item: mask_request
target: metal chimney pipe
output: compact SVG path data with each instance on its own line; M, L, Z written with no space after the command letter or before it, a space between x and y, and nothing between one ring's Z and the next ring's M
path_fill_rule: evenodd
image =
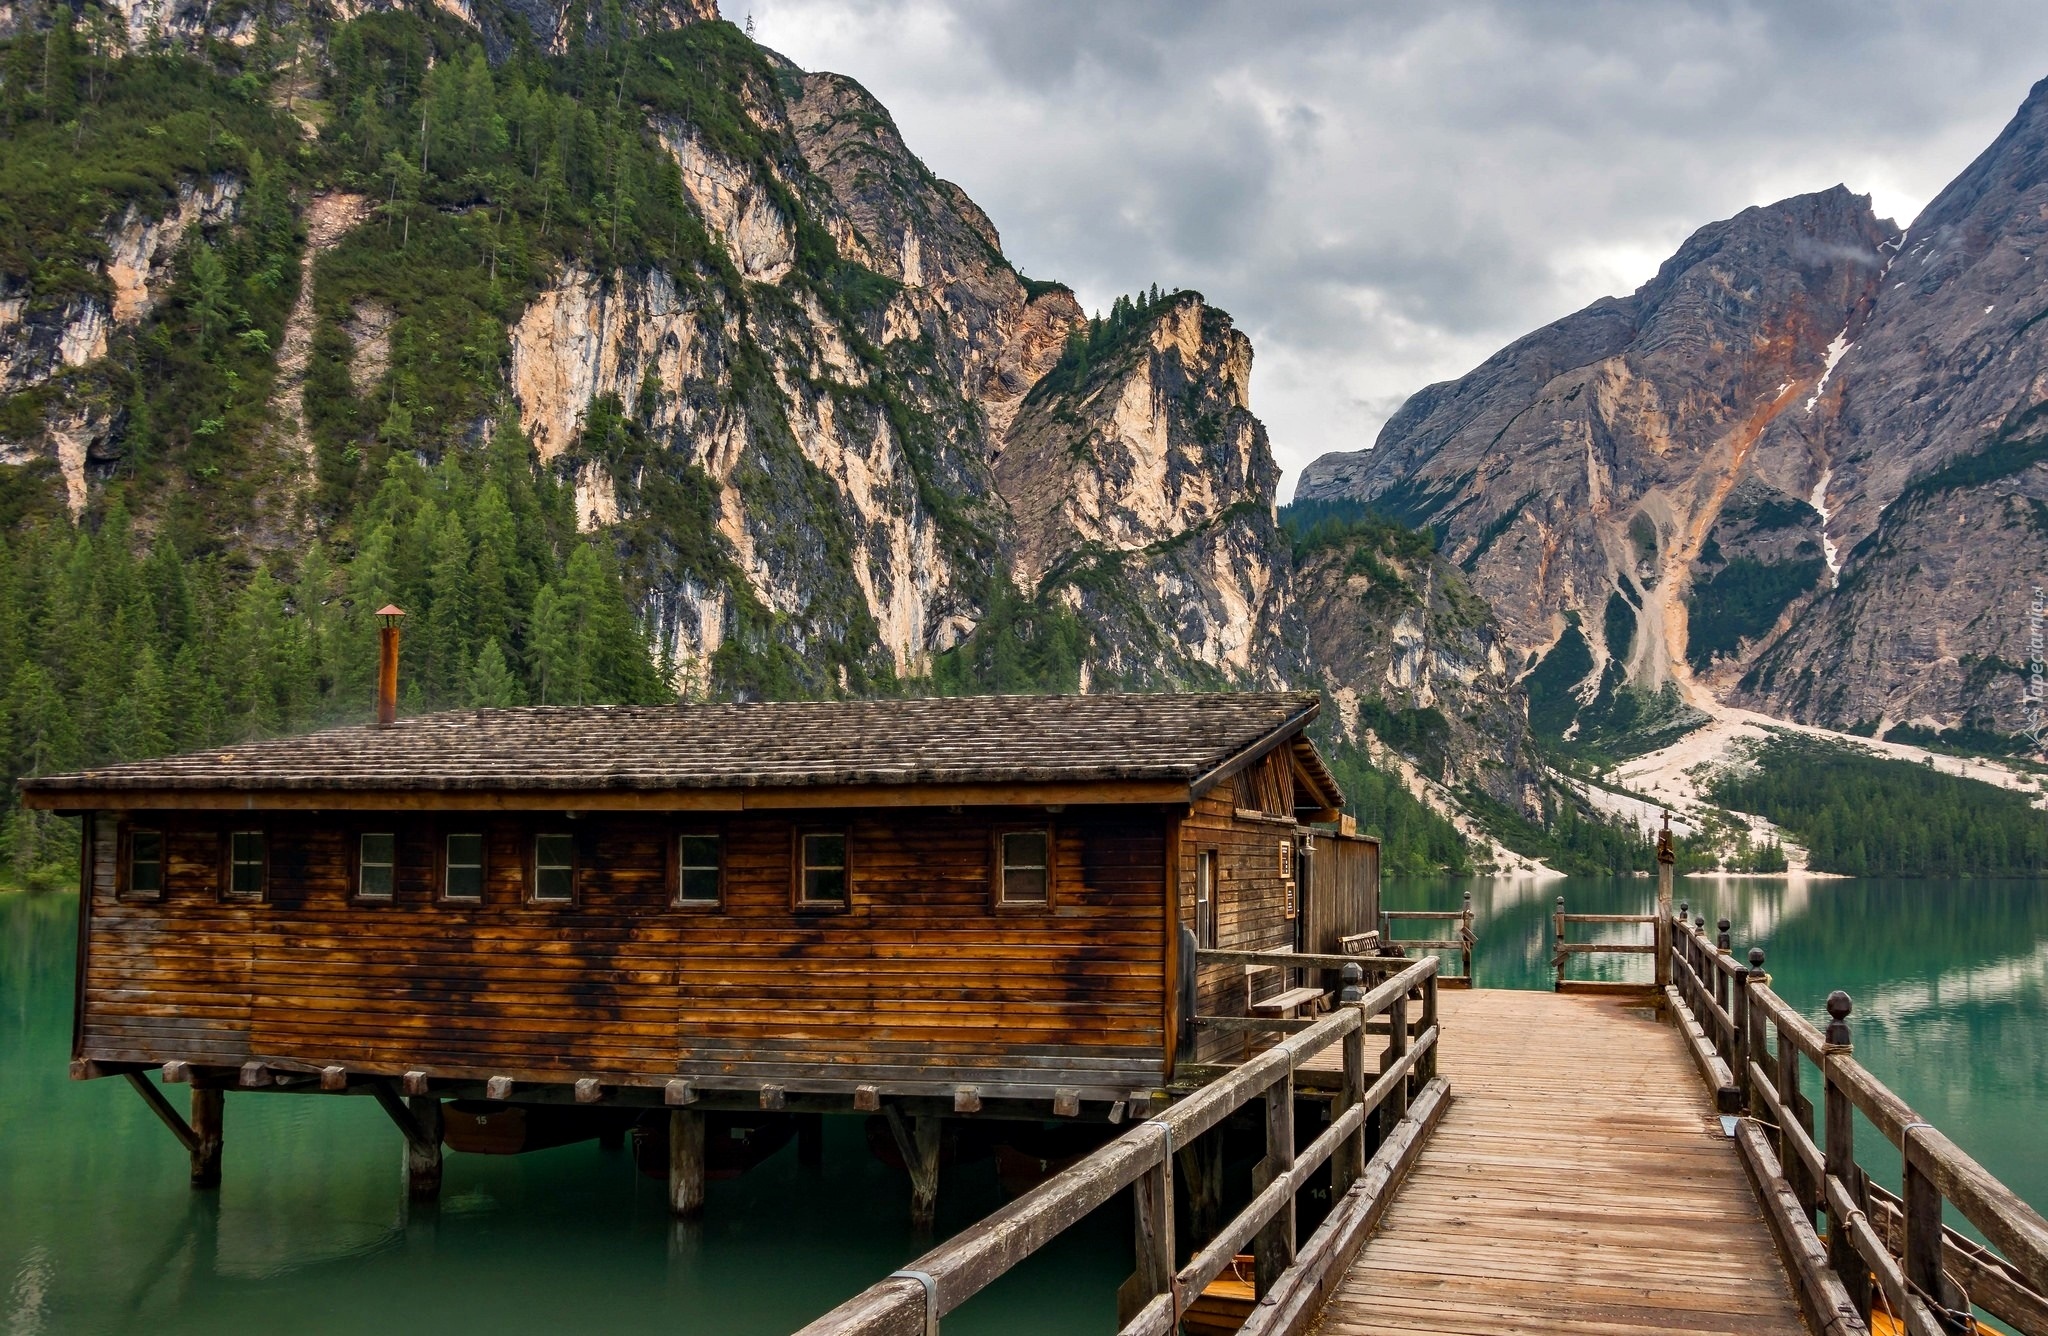
M380 728L395 725L397 714L399 652L399 623L405 613L394 605L387 605L376 613L380 621L380 656L377 699L377 723Z

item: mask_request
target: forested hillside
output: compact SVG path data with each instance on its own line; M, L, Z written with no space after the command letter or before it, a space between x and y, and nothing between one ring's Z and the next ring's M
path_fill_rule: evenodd
M1304 684L1322 679L1272 505L1278 470L1249 403L1250 342L1197 294L1150 287L1090 319L1062 285L1023 279L980 209L907 150L884 110L848 79L797 70L698 3L467 9L378 1L340 16L321 8L169 10L43 2L0 11L0 737L8 776L310 728L367 714L377 607L404 608L403 707L905 692ZM1462 839L1357 754L1344 758L1369 827L1386 830L1395 866L1463 866ZM0 839L8 880L63 881L73 854L69 830L16 809L8 793ZM1343 712L1330 745L1349 747L1357 719Z

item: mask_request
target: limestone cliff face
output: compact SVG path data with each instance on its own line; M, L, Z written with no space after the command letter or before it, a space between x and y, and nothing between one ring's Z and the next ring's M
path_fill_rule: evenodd
M1278 474L1263 427L1249 411L1250 342L1226 317L1194 294L1183 294L1161 310L1080 383L1026 396L1010 426L995 468L996 482L1015 524L1015 574L1026 588L1053 588L1097 630L1098 642L1114 647L1100 666L1126 680L1152 680L1165 670L1237 682L1299 681L1306 668L1302 633L1272 509Z
M1594 654L1587 695L1620 657L1631 682L1652 687L1691 677L1693 613L1718 614L1697 598L1696 567L1719 569L1769 547L1769 534L1790 525L1819 551L1820 514L1808 503L1827 464L1788 423L1825 389L1843 344L1868 322L1898 233L1871 213L1867 199L1838 188L1746 212L1702 229L1635 295L1603 301L1520 340L1459 381L1430 387L1403 405L1369 453L1323 457L1304 471L1297 498L1366 500L1412 523L1439 527L1446 552L1500 615L1507 653L1525 665L1554 645L1575 613ZM1731 581L1750 579L1751 566L1739 565ZM1752 641L1738 635L1730 651L1747 650ZM1729 509L1739 487L1750 501Z
M131 203L96 239L103 257L95 268L100 290L67 294L57 301L35 301L5 276L0 276L0 397L42 388L107 356L111 336L144 320L170 285L175 253L193 228L216 228L232 220L243 185L231 177L180 181L173 202L156 218ZM89 500L88 465L112 462L105 448L116 414L88 397L62 395L44 419L42 430L15 440L0 436L0 463L21 464L44 458L55 462L71 513L80 515Z

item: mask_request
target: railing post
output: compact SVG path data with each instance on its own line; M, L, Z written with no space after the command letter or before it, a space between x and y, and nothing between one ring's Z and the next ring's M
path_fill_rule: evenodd
M1440 1023L1439 1016L1438 981L1437 975L1431 974L1425 978L1423 985L1422 1012L1420 1022L1423 1033L1428 1034L1437 1029ZM1418 1064L1418 1080L1425 1082L1436 1077L1440 1040L1440 1035Z
M1463 976L1468 987L1473 985L1473 944L1476 938L1473 931L1474 915L1471 891L1464 891L1460 934ZM1430 985L1433 989L1435 976L1431 976Z
M1725 1013L1732 1017L1734 982L1721 957L1731 949L1730 920L1721 917L1717 922L1717 931L1714 946L1714 983L1715 999ZM1734 1053L1734 1036L1723 1031L1718 1047L1723 1058L1732 1064Z
M1926 1124L1914 1123L1902 1129L1902 1227L1901 1266L1908 1285L1941 1307L1950 1307L1950 1288L1943 1273L1943 1195L1921 1160L1917 1159L1915 1132Z
M1654 932L1654 980L1659 992L1671 982L1672 972L1669 958L1672 942L1671 917L1675 855L1672 850L1669 832L1669 812L1664 816L1664 830L1660 837L1657 858L1658 887L1657 892L1656 924Z
M1768 986L1769 976L1763 969L1766 955L1761 947L1752 947L1748 954L1749 968L1746 972L1743 1005L1745 1017L1744 1032L1744 1076L1740 1082L1750 1111L1756 1113L1759 1102L1749 1076L1749 1065L1753 1062L1758 1069L1765 1069L1770 1057L1767 1045L1767 1033L1764 1009L1753 1000L1753 990L1759 986Z
M1825 1167L1828 1176L1838 1182L1859 1213L1865 1204L1861 1180L1854 1156L1854 1106L1835 1074L1838 1060L1849 1056L1853 1051L1848 1019L1853 1005L1847 993L1837 989L1829 995L1825 1005L1831 1020L1825 1031L1824 1066ZM1828 1261L1867 1323L1871 1312L1871 1277L1869 1268L1851 1240L1848 1221L1842 1217L1827 1194L1829 1225Z
M1389 1024L1389 1042L1382 1059L1381 1074L1391 1070L1404 1058L1409 1048L1408 998L1405 993L1392 1001L1388 1014ZM1407 1114L1412 1073L1411 1077L1396 1083L1381 1107L1387 1111L1381 1122L1382 1138L1392 1133L1393 1125Z
M1333 1116L1340 1116L1362 1101L1366 1088L1364 1048L1366 1019L1360 1007L1357 1028L1346 1034L1342 1041L1343 1087L1334 1107ZM1332 1156L1332 1197L1343 1195L1356 1180L1366 1162L1364 1123L1362 1119L1359 1128L1341 1142ZM1343 983L1340 999L1344 1005L1356 1007L1363 997L1363 971L1357 964L1346 964L1340 971Z
M1737 966L1731 982L1732 1008L1731 1012L1732 1030L1729 1060L1735 1087L1745 1110L1755 1112L1756 1102L1749 1075L1750 1031L1749 992L1751 970Z
M1267 1150L1262 1174L1255 1175L1254 1191L1260 1191L1291 1169L1294 1163L1293 1074L1291 1069L1266 1092L1266 1118ZM1276 1215L1255 1237L1255 1276L1257 1293L1262 1297L1270 1293L1281 1275L1294 1262L1296 1245L1296 1199L1291 1191Z
M1168 1291L1173 1284L1176 1266L1176 1251L1174 1234L1173 1156L1163 1144L1160 1161L1133 1183L1135 1271L1131 1281L1119 1295L1119 1325L1126 1324L1156 1296Z
M1565 897L1560 894L1556 899L1553 920L1554 951L1553 962L1555 978L1553 991L1561 991L1564 980L1567 957L1565 949Z
M1777 1092L1788 1118L1795 1120L1810 1141L1813 1137L1814 1127L1811 1107L1801 1094L1800 1053L1798 1046L1789 1040L1781 1027L1778 1034L1777 1071ZM1811 1224L1816 1210L1823 1198L1819 1185L1813 1182L1804 1158L1782 1149L1784 1139L1781 1135L1780 1158L1790 1185Z

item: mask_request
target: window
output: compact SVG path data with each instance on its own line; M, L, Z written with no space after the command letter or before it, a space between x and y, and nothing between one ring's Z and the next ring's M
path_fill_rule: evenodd
M1006 830L999 834L1000 861L997 900L1002 905L1047 905L1050 898L1050 840L1048 830Z
M484 836L479 833L454 833L446 836L443 890L443 899L462 901L480 901L483 895L484 873Z
M1218 942L1217 919L1215 900L1215 851L1203 850L1196 854L1195 899L1195 930L1198 948L1214 949Z
M391 833L363 833L359 835L356 895L361 900L391 900L395 894L396 836Z
M547 833L536 836L534 850L534 873L532 900L548 902L568 902L574 898L575 860L574 838L571 834Z
M237 831L229 835L229 849L227 894L229 898L241 900L260 900L264 897L267 867L265 836L261 831Z
M722 874L722 842L718 834L686 833L678 837L678 876L675 903L685 906L716 906L721 900Z
M847 837L843 832L805 832L799 836L800 862L797 888L799 908L844 909L848 902Z
M129 898L149 900L160 899L163 883L163 837L160 831L137 830L130 832L126 888Z

